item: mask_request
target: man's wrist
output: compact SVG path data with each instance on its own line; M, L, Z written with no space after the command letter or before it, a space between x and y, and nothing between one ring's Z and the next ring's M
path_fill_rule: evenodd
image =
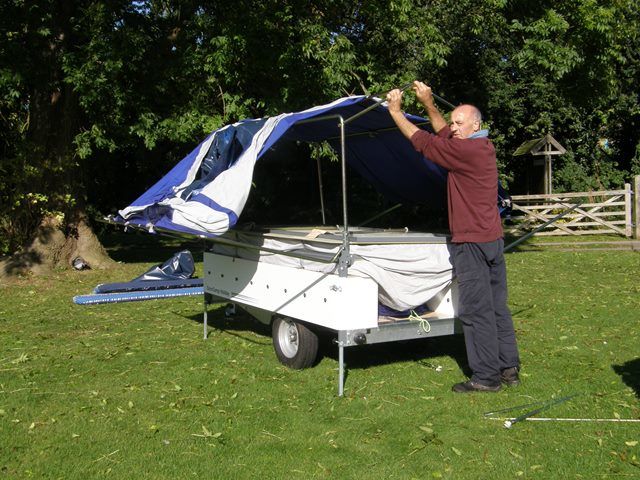
M430 102L425 102L423 105L426 110L437 111L439 111L438 110L434 102L432 101Z

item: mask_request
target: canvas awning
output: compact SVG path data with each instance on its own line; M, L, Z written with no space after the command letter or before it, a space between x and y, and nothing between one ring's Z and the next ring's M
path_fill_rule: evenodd
M329 104L294 113L287 113L264 119L245 120L215 131L153 186L127 207L119 211L118 222L214 237L222 234L237 223L250 192L255 162L279 141L329 142L337 152L340 148L340 133L337 115L347 119L374 105L379 99L362 96L352 96L337 100ZM397 129L384 104L379 105L350 122L345 127L346 162L383 194L394 201L441 206L446 202L446 171L419 154ZM421 117L406 115L411 121L428 129L427 120ZM305 121L313 118L324 118L311 123Z

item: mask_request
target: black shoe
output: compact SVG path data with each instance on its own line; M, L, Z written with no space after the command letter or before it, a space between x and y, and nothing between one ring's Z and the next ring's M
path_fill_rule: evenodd
M511 367L501 371L500 378L502 383L508 386L516 386L520 384L519 371L518 367Z
M452 388L452 391L459 393L485 392L497 392L501 389L501 385L492 386L481 384L474 381L470 380L468 381L455 384Z

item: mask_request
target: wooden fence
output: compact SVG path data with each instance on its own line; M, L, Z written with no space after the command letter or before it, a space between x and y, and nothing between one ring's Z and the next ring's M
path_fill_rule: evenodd
M631 184L625 184L624 190L530 195L515 195L511 197L513 210L512 212L513 226L504 228L507 232L519 235L527 232L547 222L561 213L575 207L574 209L561 218L542 229L535 235L574 235L617 234L627 237L638 237L640 232L639 223L640 204L639 200L640 176L635 178L633 190Z

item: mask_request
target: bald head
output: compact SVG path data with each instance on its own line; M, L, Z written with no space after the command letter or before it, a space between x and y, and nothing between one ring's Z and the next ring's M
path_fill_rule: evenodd
M480 130L482 119L481 111L475 106L468 104L463 104L454 109L451 115L451 130L455 138L465 139Z

